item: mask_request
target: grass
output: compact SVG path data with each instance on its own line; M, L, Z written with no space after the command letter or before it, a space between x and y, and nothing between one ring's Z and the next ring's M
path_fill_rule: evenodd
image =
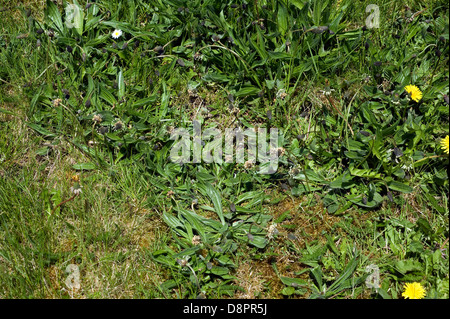
M271 298L400 299L406 282L419 282L426 288L426 299L448 299L448 157L438 142L448 134L448 3L440 1L379 2L381 28L365 29L367 0L356 5L351 1L298 1L288 4L284 1L173 1L149 4L139 1L107 1L78 2L84 14L82 28L67 28L66 1L0 1L0 260L0 298ZM174 164L168 159L173 144L169 132L182 127L192 132L192 120L200 120L204 128L278 127L283 151L276 174L260 175L257 168L237 163ZM418 103L409 99L403 88L410 83L418 86L425 95ZM379 270L378 289L366 285L376 266ZM116 41L110 35L115 28L124 31Z

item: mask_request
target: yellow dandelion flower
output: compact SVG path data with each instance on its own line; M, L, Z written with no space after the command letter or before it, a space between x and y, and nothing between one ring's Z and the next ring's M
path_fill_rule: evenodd
M423 95L419 88L417 86L413 85L408 85L404 88L410 96L412 100L416 101L417 102L422 99Z
M443 139L441 139L440 144L441 144L441 148L443 149L445 153L449 154L449 135L448 135Z
M405 290L402 294L402 295L405 299L409 298L410 299L422 299L425 297L426 293L424 288L421 284L417 282L412 282L414 283L409 283L405 284L404 288Z

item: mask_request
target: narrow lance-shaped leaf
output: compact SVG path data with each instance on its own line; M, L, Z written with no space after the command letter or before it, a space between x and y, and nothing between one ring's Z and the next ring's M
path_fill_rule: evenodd
M56 4L49 0L47 0L46 8L45 13L46 18L53 22L53 26L61 33L63 33L64 28L61 16L61 14L58 9L56 5Z
M223 211L220 193L209 183L205 182L201 187L209 198L210 198L213 203L215 212L216 212L223 226L224 224L225 226L225 219L224 221Z
M279 4L278 13L277 17L278 25L280 31L283 36L285 35L288 28L288 13L286 7L280 3Z
M413 188L407 185L397 181L392 181L388 183L388 186L390 190L398 191L404 193L411 193L413 190Z
M125 94L125 85L124 81L123 70L121 69L119 73L117 78L118 88L118 96L119 100L122 99Z
M81 7L77 1L78 0L74 0L74 4L76 9L74 9L73 23L75 28L76 32L81 36L83 32L84 22L84 12L81 8Z
M358 256L355 254L354 258L352 259L343 271L338 279L329 287L328 292L329 294L333 294L341 290L348 288L342 284L345 282L348 278L350 278L355 270L358 263Z

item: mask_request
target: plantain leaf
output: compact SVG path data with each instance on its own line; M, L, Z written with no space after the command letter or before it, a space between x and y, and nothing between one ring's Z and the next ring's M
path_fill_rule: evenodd
M203 186L202 184L199 185L199 189L210 198L213 203L214 207L214 210L217 214L223 226L224 224L225 226L225 222L223 214L222 201L220 193L209 183L208 182L204 182Z
M79 164L74 164L72 167L73 169L78 170L92 170L96 168L96 165L92 163L81 163Z
M45 15L48 20L51 20L48 22L52 22L51 26L55 28L62 34L64 30L64 26L62 21L61 14L58 9L55 3L49 0L47 0L46 8L45 11Z
M48 130L37 124L31 123L27 123L28 126L40 134L46 136L50 137L54 137L58 136L56 134L51 132Z
M293 278L282 276L280 276L280 281L281 279L282 283L288 286L291 286L295 288L302 286L306 286L308 284L307 281L299 278Z
M230 80L231 79L227 76L223 74L217 73L209 73L202 77L202 79L203 81L208 82L229 82Z
M381 174L377 173L377 172L370 169L363 169L355 168L353 165L349 167L350 174L353 176L363 177L368 178L373 178L377 179L381 178Z
M397 181L392 181L387 183L389 189L396 191L398 191L404 193L411 193L413 190L413 188L407 185Z
M185 226L179 221L179 219L169 214L165 213L163 213L162 217L166 224L181 235L186 238L188 238L188 236L186 232L183 230L185 230Z
M125 94L125 85L124 80L123 71L121 68L120 71L117 77L118 89L118 96L119 100L122 99Z
M99 96L104 100L110 104L111 106L115 106L117 103L117 101L113 94L107 89L104 86L103 88L102 86L101 91Z
M78 0L74 0L74 5L77 7L76 12L74 12L73 22L75 27L76 32L81 36L83 32L84 22L84 12L81 8L81 7L77 1Z
M236 92L235 96L238 97L243 97L251 95L255 95L259 93L260 91L260 89L256 87L252 86L250 87L245 87L241 89L237 92Z
M279 30L283 36L285 35L288 29L288 13L286 8L283 4L279 2L278 12L277 19Z
M304 5L309 1L307 0L290 0L289 2L296 6L299 9L303 9Z
M351 181L353 177L347 172L345 172L345 173L336 178L336 179L329 184L330 187L336 189L338 189L343 188L344 189L352 187L355 184L352 182Z

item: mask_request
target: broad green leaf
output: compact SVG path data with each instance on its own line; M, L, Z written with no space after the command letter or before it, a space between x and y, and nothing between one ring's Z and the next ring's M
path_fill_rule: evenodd
M227 76L223 74L217 73L209 73L202 77L203 81L208 82L229 82L230 80L231 79Z
M117 104L117 100L114 96L109 90L104 87L101 88L100 97L107 102L112 106L118 105Z
M344 153L347 158L351 159L360 160L364 159L365 154L361 153L363 152L349 151L345 151Z
M247 201L248 201L254 198L265 194L264 193L263 191L251 191L249 192L248 192L241 194L238 198L234 203L237 204Z
M188 211L180 211L180 214L189 221L193 229L197 231L200 235L203 241L206 241L206 235L205 230L206 227L202 225L202 222L199 215L196 214Z
M411 193L413 190L413 188L407 185L397 181L392 181L387 183L389 189L391 190L398 191L404 193Z
M146 106L157 101L157 95L153 95L151 96L146 98L140 99L133 103L133 107L137 107Z
M106 133L105 136L114 141L119 141L123 139L116 134L114 133Z
M353 203L361 207L370 208L374 208L381 204L383 202L383 198L379 193L375 193L372 199L370 200L362 195L347 195L347 199Z
M94 47L103 43L105 43L110 36L108 35L99 35L98 37L91 39L86 42L85 47Z
M348 149L351 151L361 151L366 149L366 145L364 143L351 139L349 139L348 144Z
M323 274L321 269L320 266L317 266L312 269L311 268L311 273L317 283L319 289L321 290L323 286L323 279L322 281Z
M347 279L351 277L356 269L356 268L358 264L358 258L356 254L353 258L347 265L340 275L338 279L327 289L327 295L333 295L338 292L344 289L351 288L346 283Z
M333 188L337 189L341 188L345 189L350 187L354 185L353 181L352 183L351 181L353 177L347 172L345 172L329 184L330 187Z
M196 252L201 248L198 246L192 246L194 247L190 247L183 250L178 253L172 255L172 258L176 259L181 258L182 258L185 256L190 256L196 254Z
M235 96L238 97L243 97L251 95L255 95L259 93L260 91L260 89L252 86L253 87L245 87L241 89L237 92L236 92Z
M330 30L337 32L338 30L339 24L342 17L345 11L349 4L342 5L339 9L340 12L339 13L329 25Z
M396 262L394 268L399 272L403 274L405 274L408 272L417 271L421 271L423 270L422 265L418 260L408 259L406 260L401 260Z
M125 85L124 80L123 71L124 70L120 69L120 73L119 71L117 78L118 90L118 96L119 100L122 99L125 94Z
M405 39L405 43L412 39L422 28L422 25L420 24L415 24L417 25L413 25L411 28L407 28L409 29L409 33L406 40Z
M363 169L355 168L353 165L349 167L350 174L354 176L369 178L374 178L378 179L381 178L381 174L374 171L370 169Z
M229 273L229 269L225 267L213 266L210 271L213 274L218 276L222 276L227 274Z
M378 289L378 294L384 299L392 299L390 295L387 292L387 291L381 288Z
M43 148L38 148L40 149L36 150L36 154L43 156L47 156L48 155L50 150L49 147L41 147Z
M371 125L375 125L376 126L378 122L371 109L368 108L371 106L370 102L366 102L361 105L361 109L362 115Z
M312 13L313 23L317 26L319 26L321 22L322 13L323 9L323 5L325 1L321 0L319 0L313 2L313 15Z
M49 0L47 0L46 6L45 13L46 18L50 20L53 24L52 26L56 29L62 34L64 30L64 26L62 21L61 14L58 9L56 5L53 1Z
M184 226L180 221L179 219L167 213L163 213L162 217L166 224L170 227L175 231L181 234L183 237L188 238L187 234L184 230Z
M339 208L339 204L337 203L333 203L328 206L327 207L327 212L330 214L334 214Z
M288 286L297 287L304 286L308 284L307 281L299 278L293 278L282 276L281 275L280 279L282 282L284 284Z
M73 23L75 27L76 32L81 36L83 32L84 22L84 12L83 10L77 1L78 0L74 0L74 4L76 7L77 8L73 18Z
M138 34L142 35L143 34L138 32L127 22L120 22L115 20L105 21L101 21L101 24L109 26L112 30L115 29L119 29L123 31L125 33L129 33L133 35L134 36Z
M311 169L306 169L305 171L301 171L301 172L293 178L298 179L318 182L325 182L324 178L321 177L321 176Z
M287 60L292 59L292 58L291 54L284 52L276 52L268 51L268 54L269 58L271 61L276 60L282 59Z
M73 169L78 170L92 170L96 168L97 166L93 163L81 163L79 164L74 164L72 167Z
M381 150L383 143L383 138L381 130L380 130L378 126L376 129L376 134L375 139L369 142L371 145L372 152L379 160L383 160L383 154L382 156L383 151Z
M259 236L253 235L252 240L249 240L249 244L261 249L264 249L266 246L268 242L266 237L264 236Z
M289 296L295 293L295 288L291 286L287 286L289 287L284 287L281 292L281 294L286 295L284 296Z
M205 181L203 185L199 185L206 195L210 198L213 203L214 207L214 210L217 214L223 226L224 224L225 226L225 222L223 214L222 201L220 193L209 183Z
M309 1L307 0L290 0L289 2L294 5L299 9L303 9L304 5Z
M332 237L328 234L325 234L325 236L327 239L327 244L330 249L337 255L339 255L339 252Z
M51 132L45 128L37 124L31 123L27 123L28 126L40 134L49 137L56 137L57 135L55 133Z
M288 16L289 18L288 12L285 6L280 2L278 2L279 6L278 5L277 23L279 30L283 36L285 35L288 29Z

